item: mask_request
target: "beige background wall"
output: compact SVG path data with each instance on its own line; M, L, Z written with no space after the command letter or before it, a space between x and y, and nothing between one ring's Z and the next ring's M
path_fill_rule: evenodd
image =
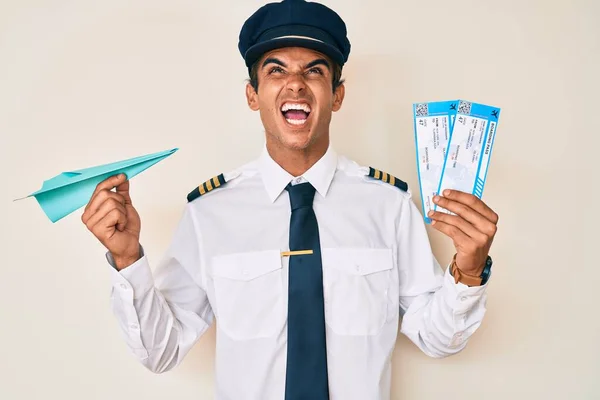
M156 263L168 244L188 192L205 179L238 166L257 155L264 139L258 115L246 108L244 94L246 71L237 49L237 36L244 19L264 2L256 0L196 1L119 0L0 0L0 166L3 173L0 188L1 253L0 274L0 399L211 399L213 392L214 326L177 369L161 376L148 372L128 353L109 309L109 276L103 248L80 223L81 210L52 225L33 199L11 202L38 189L43 180L61 172L180 146L180 151L132 181L132 195L143 220L142 240L152 262ZM492 250L496 265L489 289L488 315L464 353L442 360L429 359L401 336L394 357L393 399L600 399L600 313L597 306L600 271L591 255L597 255L597 170L600 46L599 1L466 1L326 0L346 20L353 49L345 71L348 95L343 109L333 118L332 131L335 148L360 162L388 171L409 182L420 205L410 108L413 102L462 98L502 107L502 112L484 200L500 214L499 232ZM450 240L430 229L434 251L443 264L454 254Z

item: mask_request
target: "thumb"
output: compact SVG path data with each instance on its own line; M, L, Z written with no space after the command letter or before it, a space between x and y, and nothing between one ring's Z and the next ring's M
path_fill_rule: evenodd
M125 198L126 204L132 204L132 201L129 193L130 185L130 181L125 177L126 180L117 186L116 187L116 192L121 195Z

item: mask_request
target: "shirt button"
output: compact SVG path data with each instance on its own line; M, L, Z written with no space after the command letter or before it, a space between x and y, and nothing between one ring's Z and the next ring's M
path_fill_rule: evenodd
M136 330L139 328L139 325L135 324L131 324L130 327L131 329Z
M464 302L467 300L467 297L463 296L459 299Z
M127 285L126 285L122 283L122 284L119 285L121 289L125 290L127 289Z
M301 183L303 179L301 176L300 178L298 178L296 179L296 183Z

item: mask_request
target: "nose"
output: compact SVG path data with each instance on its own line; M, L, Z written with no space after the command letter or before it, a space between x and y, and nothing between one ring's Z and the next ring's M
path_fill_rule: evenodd
M302 74L290 74L290 76L287 83L287 89L292 92L295 93L300 93L304 91L305 91L306 87Z

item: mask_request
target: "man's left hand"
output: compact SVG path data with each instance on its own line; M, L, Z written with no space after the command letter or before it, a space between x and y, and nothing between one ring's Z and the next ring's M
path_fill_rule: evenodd
M474 195L454 190L444 190L444 196L438 196L434 197L434 203L457 215L453 215L435 211L430 211L428 215L432 220L432 226L452 239L457 252L456 259L456 266L467 275L479 276L482 272L492 243L497 230L498 215L482 201Z

